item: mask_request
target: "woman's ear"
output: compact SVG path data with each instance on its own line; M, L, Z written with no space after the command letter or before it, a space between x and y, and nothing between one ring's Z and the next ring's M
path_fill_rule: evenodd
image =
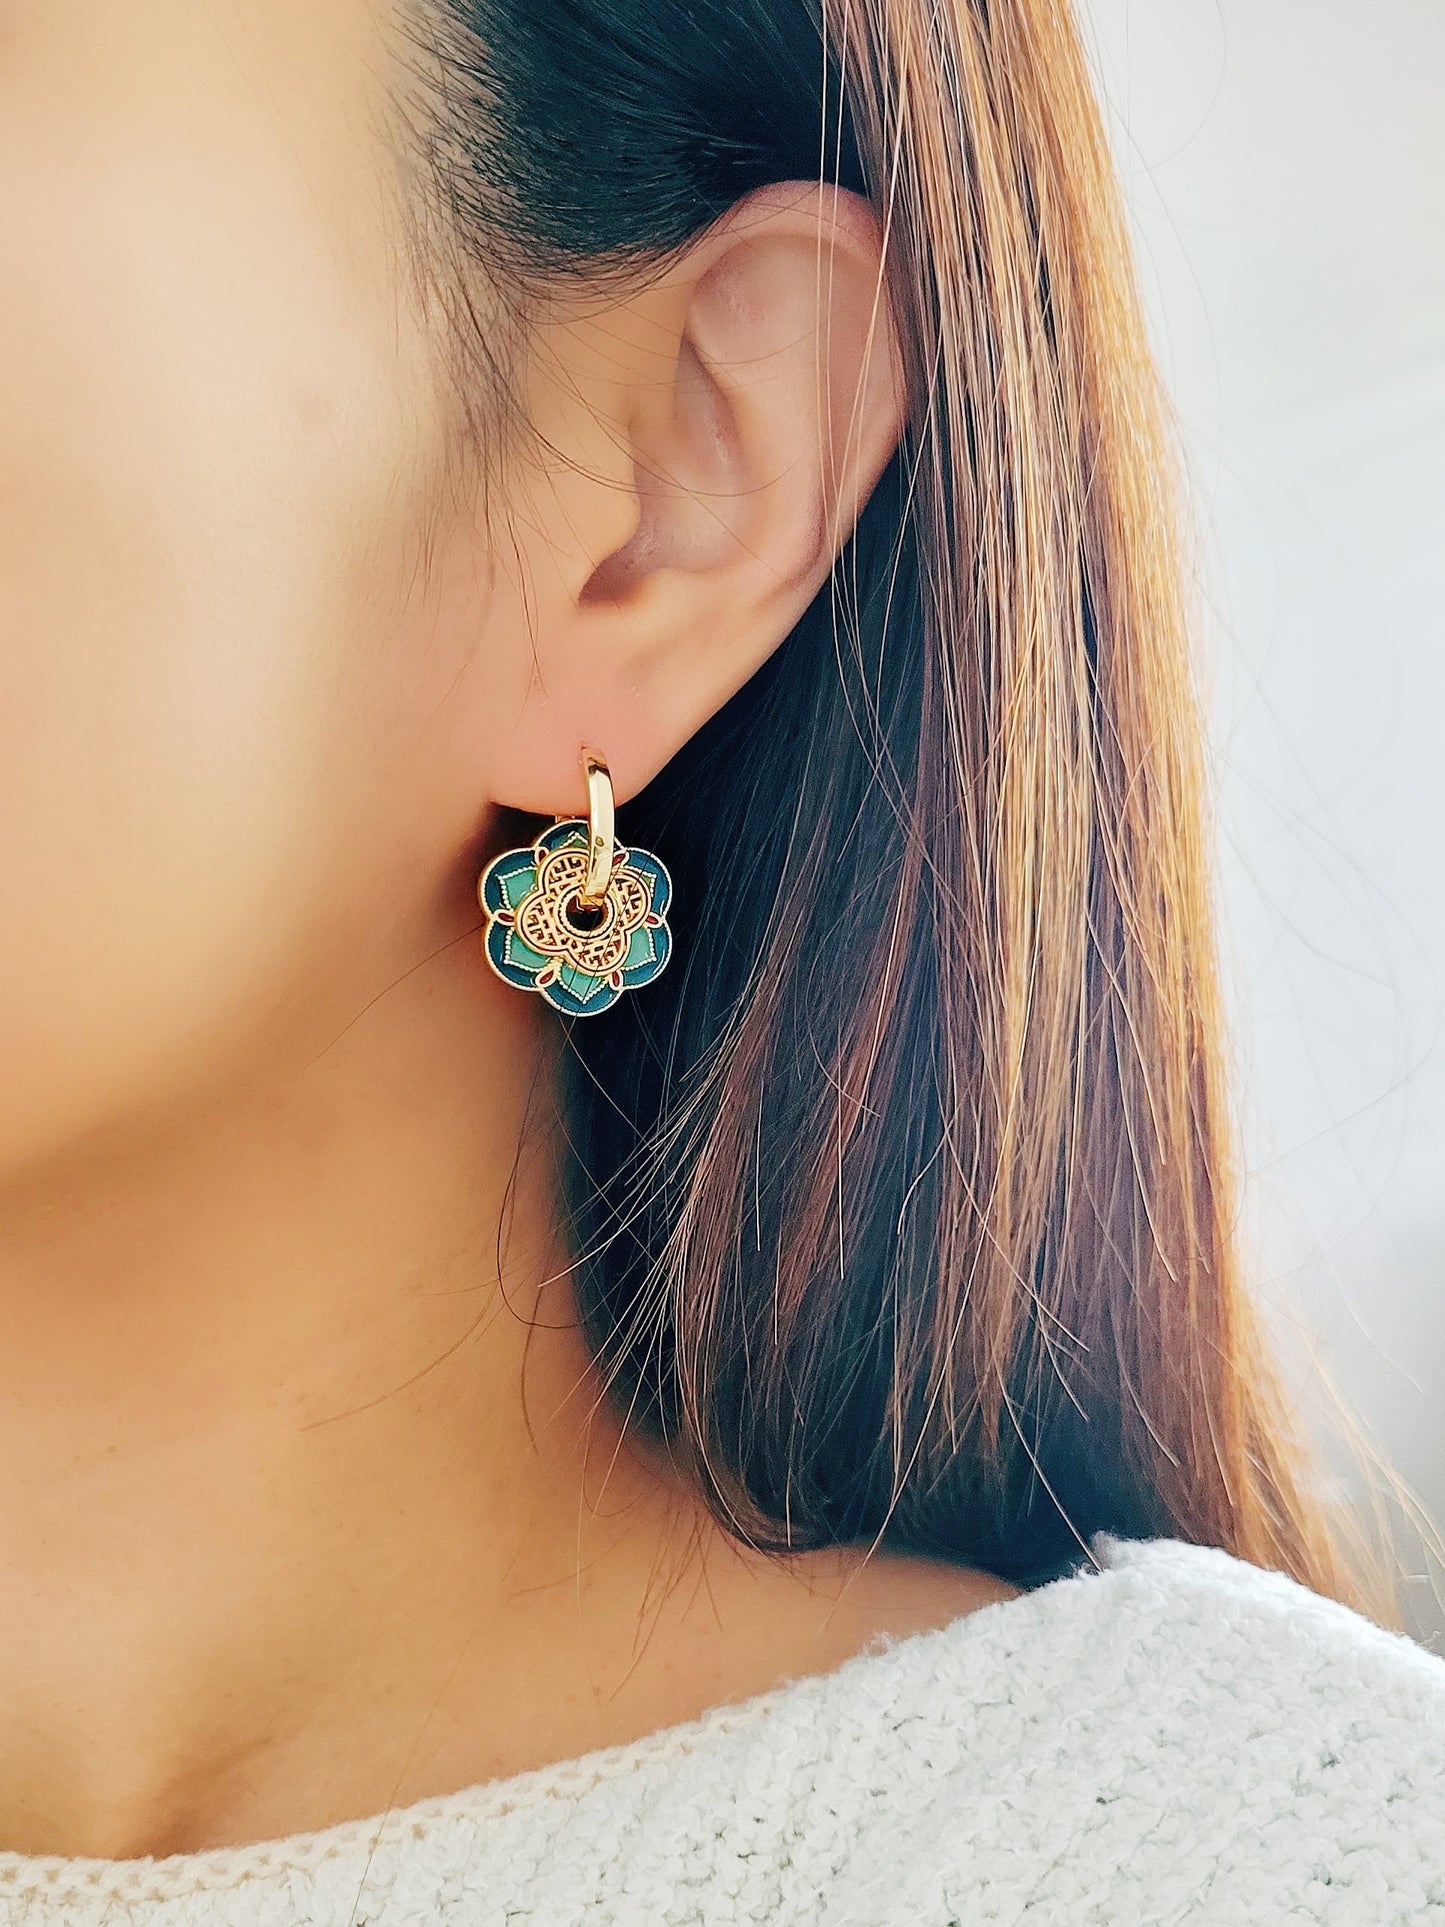
M498 724L487 755L494 801L537 812L570 812L579 806L579 747L593 746L608 758L619 801L641 788L781 643L821 587L900 436L905 404L898 343L884 287L880 228L868 204L846 191L790 183L748 195L640 292L560 296L534 333L524 395L535 451L511 511L498 565L515 571L517 635L493 634L488 647L517 649L516 716Z

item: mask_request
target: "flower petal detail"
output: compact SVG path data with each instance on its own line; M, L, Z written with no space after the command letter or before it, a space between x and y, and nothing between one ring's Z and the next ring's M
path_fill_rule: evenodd
M483 909L494 915L501 909L513 910L535 886L538 862L534 849L506 851L486 867L479 884L479 900Z
M627 865L651 884L649 909L659 916L665 916L671 900L672 888L670 875L659 861L647 851L637 849L627 852Z
M555 979L541 987L544 995L558 1010L571 1015L591 1015L609 1007L622 993L606 979L576 969L563 962L558 968Z
M495 971L506 981L520 988L534 989L538 973L548 965L549 959L531 949L518 935L514 928L493 919L487 928L485 942L486 954Z

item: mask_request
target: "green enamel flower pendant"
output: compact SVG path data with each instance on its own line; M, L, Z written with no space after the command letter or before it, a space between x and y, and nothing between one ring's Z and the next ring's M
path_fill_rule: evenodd
M665 967L672 945L666 917L672 882L663 864L648 852L615 845L601 905L590 908L579 900L588 870L591 835L587 818L569 818L550 825L529 847L507 850L487 864L478 881L478 897L485 916L484 949L494 972L510 985L540 993L558 1010L574 1016L594 1015L610 1007L625 992L654 980Z

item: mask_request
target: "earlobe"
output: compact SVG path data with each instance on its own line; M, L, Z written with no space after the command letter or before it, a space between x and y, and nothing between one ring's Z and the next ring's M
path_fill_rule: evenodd
M883 279L879 228L870 207L850 193L793 183L749 195L652 283L555 342L559 377L547 403L574 441L592 436L593 468L553 476L572 534L571 561L546 617L545 702L530 694L518 729L528 791L536 795L542 767L566 775L567 796L545 805L504 793L497 800L568 810L579 741L599 743L612 764L620 801L655 774L783 641L818 593L902 430L904 385ZM574 572L589 529L623 530L580 574ZM569 410L588 409L592 425L582 429Z

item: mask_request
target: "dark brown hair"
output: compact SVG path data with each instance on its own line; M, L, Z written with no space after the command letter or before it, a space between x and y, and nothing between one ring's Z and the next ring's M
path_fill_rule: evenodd
M1068 1566L1092 1533L1167 1534L1223 1547L1331 1592L1349 1589L1320 1511L1305 1486L1239 1279L1198 714L1172 540L1167 457L1106 146L1068 7L1052 0L430 0L427 39L437 75L432 182L446 227L522 315L527 294L560 273L644 275L756 186L819 176L869 197L886 231L886 286L905 354L911 404L906 434L823 593L771 660L620 816L620 834L658 852L674 872L677 953L663 977L601 1018L573 1023L562 1060L579 1302L597 1358L633 1422L665 1438L730 1527L762 1546L800 1548L877 1539L1028 1582Z

